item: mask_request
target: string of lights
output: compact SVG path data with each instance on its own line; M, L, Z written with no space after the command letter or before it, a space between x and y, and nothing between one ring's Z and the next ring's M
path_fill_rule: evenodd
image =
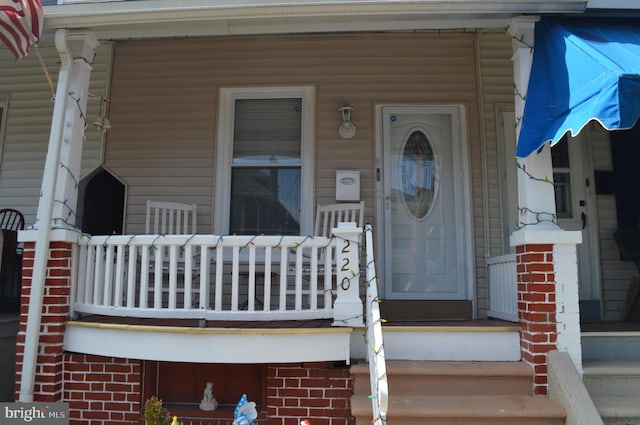
M82 138L83 142L86 142L86 138L85 131L88 126L88 123L85 112L82 109L80 105L81 99L80 97L74 97L74 93L69 91L68 96L76 102L77 108L79 112L80 119L81 119L83 123L82 134Z
M536 211L526 207L518 207L519 218L516 224L515 230L519 230L526 227L537 225L544 223L550 223L558 227L560 227L557 220L557 216L555 213L543 211ZM554 185L553 181L546 176L542 178L535 176L526 170L526 165L516 161L517 169L522 172L531 180L547 184ZM532 221L528 219L532 217Z
M511 38L521 44L529 48L529 54L533 54L534 50L534 46L528 42L524 40L524 33L519 38L511 34ZM517 97L524 101L527 99L527 94L520 92L514 81L513 87L514 85L514 91L513 93L514 97ZM522 116L517 116L514 123L514 127L518 127L522 123L524 119Z
M515 40L521 44L529 48L530 49L530 53L533 53L534 49L534 46L530 43L524 40L524 34L523 34L519 37L517 37L513 35L511 35L511 38Z
M367 307L366 312L367 318L365 321L367 346L371 347L372 353L375 355L369 359L370 365L370 374L375 377L375 388L371 388L375 392L369 396L374 404L373 415L371 423L375 425L385 425L388 403L387 397L388 389L384 348L384 343L382 337L382 324L387 321L380 316L380 307L381 301L378 295L377 287L379 280L377 275L376 266L373 255L373 248L372 243L373 239L371 226L367 225L364 230L365 240L368 246L365 263L366 277L365 283L367 289L366 294L367 300L366 305Z
M526 94L523 94L520 92L514 82L514 96L518 97L523 100L526 100Z
M543 178L537 177L533 175L526 170L526 165L522 164L521 163L517 161L516 164L517 164L517 168L527 175L531 180L533 180L550 184L553 186L554 183L546 176Z

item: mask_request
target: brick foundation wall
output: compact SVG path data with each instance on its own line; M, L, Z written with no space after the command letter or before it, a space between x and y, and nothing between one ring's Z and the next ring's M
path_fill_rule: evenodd
M521 352L523 360L534 367L534 377L533 388L534 394L547 395L547 352L556 349L557 337L556 296L553 250L553 244L531 244L516 247L516 253L518 288L518 316L521 329Z
M301 420L309 419L312 425L355 425L355 420L351 415L350 398L353 393L353 383L348 368L334 368L331 363L309 363L300 365L273 365L268 368L267 377L267 395L268 425L300 425Z
M68 402L71 416L70 425L80 424L97 425L127 425L141 423L141 361L71 353L66 353L64 364L64 401Z

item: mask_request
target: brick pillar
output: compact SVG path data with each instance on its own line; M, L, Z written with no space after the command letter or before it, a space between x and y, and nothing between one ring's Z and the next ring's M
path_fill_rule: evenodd
M557 336L556 319L556 304L553 245L549 244L532 244L516 246L517 277L518 287L518 317L521 330L521 352L523 360L532 365L534 372L534 394L547 395L547 352L556 349Z
M535 394L547 394L547 353L554 349L568 352L577 370L581 372L581 347L579 317L578 282L576 246L581 242L581 232L556 230L552 231L522 229L511 235L511 243L516 249L518 296L518 314L521 331L521 352L523 360L534 367L534 378L533 389Z
M295 364L272 365L268 367L267 384L267 397L268 425L300 425L301 420L309 419L312 425L353 425L355 421L351 414L350 403L350 398L353 392L353 385L348 368L333 367L331 363L306 363L301 365Z
M66 242L51 242L50 246L45 283L35 377L34 401L53 402L62 401L63 365L63 344L65 323L69 315L71 276L71 267L72 245ZM23 367L25 335L34 263L34 242L25 242L23 254L23 264L21 298L20 323L16 346L16 400L19 396L20 385Z

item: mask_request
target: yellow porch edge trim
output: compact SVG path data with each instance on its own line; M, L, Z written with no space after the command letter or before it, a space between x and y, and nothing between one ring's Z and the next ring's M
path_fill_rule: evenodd
M327 334L348 333L352 332L352 328L346 327L318 328L280 328L276 329L268 328L253 328L249 329L239 328L203 328L164 326L135 325L115 324L88 322L67 321L65 325L71 327L89 328L109 330L140 332L174 333L185 334L270 334L275 335L318 334Z

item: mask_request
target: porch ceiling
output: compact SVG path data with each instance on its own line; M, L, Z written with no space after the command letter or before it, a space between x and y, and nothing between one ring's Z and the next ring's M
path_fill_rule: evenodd
M165 0L111 1L110 2L65 0L65 4L45 7L45 29L68 28L88 28L95 32L100 39L120 39L156 37L291 33L467 28L505 28L512 17L521 14L576 13L584 12L587 0L447 0L418 0L410 1L362 0L343 1L335 0L236 0L188 0L177 2Z

